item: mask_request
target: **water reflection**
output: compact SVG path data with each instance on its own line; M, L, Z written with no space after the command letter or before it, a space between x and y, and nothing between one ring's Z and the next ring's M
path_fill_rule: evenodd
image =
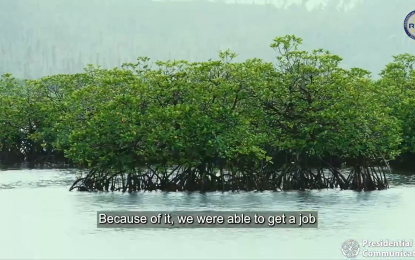
M84 193L67 191L75 177L75 170L45 170L18 170L0 171L0 203L2 210L0 217L0 259L191 259L343 259L340 246L347 239L413 239L415 232L411 225L411 217L415 212L413 208L413 199L415 195L415 183L414 176L390 175L391 190L364 192L325 190L281 192L193 193L140 192L132 194L112 193ZM96 229L96 212L100 210L152 210L156 211L183 210L235 210L239 212L250 210L265 211L319 210L319 229L313 229L206 229L168 230ZM23 244L26 250L20 250Z

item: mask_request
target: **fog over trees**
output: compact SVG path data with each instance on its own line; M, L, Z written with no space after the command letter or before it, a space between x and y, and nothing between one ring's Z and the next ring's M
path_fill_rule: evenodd
M274 37L289 34L294 34L304 39L304 49L324 48L344 58L342 65L347 68L359 67L372 71L376 76L384 66L392 60L392 55L404 53L415 53L415 40L410 39L404 32L403 23L407 14L415 9L413 0L375 0L353 1L348 0L308 1L297 2L264 0L192 1L106 0L0 0L0 74L11 73L18 77L35 78L53 74L80 72L89 63L98 64L106 68L118 66L125 62L134 62L138 56L147 56L153 60L180 59L199 61L217 57L218 51L229 48L239 54L239 60L256 57L271 61L275 59L275 53L269 46Z

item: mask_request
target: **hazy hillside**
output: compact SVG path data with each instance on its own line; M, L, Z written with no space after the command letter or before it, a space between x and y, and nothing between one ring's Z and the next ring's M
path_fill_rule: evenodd
M325 48L343 57L345 67L358 66L378 73L393 55L406 52L415 53L415 41L407 37L403 29L403 22L406 15L415 8L413 0L366 0L359 2L351 9L346 11L345 7L351 1L342 1L330 0L324 5L316 5L309 11L305 2L301 5L288 5L285 9L269 4L226 4L225 1L155 2L144 0L136 1L130 0L0 0L0 73L10 72L20 77L32 78L57 73L71 73L79 71L88 63L100 64L106 67L114 67L124 62L133 61L139 56L147 56L153 59L171 59L204 60L216 57L218 50L229 48L240 54L239 59L254 57L273 60L274 52L268 47L274 37L287 34L295 34L304 39L305 48Z

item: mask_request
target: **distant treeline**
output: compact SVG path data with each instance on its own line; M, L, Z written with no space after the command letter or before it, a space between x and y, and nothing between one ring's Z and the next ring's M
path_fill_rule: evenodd
M272 63L257 58L238 63L231 60L237 56L228 50L220 53L220 59L203 62L171 61L153 63L147 58L139 58L136 63L123 64L122 68L104 69L90 65L83 73L68 75L56 75L34 80L19 80L8 74L2 76L0 83L0 160L4 163L41 162L69 163L90 169L89 174L79 179L74 187L87 190L218 190L316 189L334 187L345 189L366 190L383 189L387 187L385 172L389 161L415 152L415 56L408 54L397 55L384 69L379 80L373 80L369 72L360 68L344 69L339 66L340 57L322 49L307 52L297 49L303 40L292 35L275 38L271 46L277 53L277 59ZM346 175L339 172L340 167L351 169Z
M355 66L369 70L377 75L385 64L391 61L393 55L409 52L415 54L414 40L410 39L403 30L404 17L415 8L412 0L361 0L357 1L345 0L327 0L325 4L315 4L312 10L307 10L308 1L304 0L300 5L292 4L293 0L267 0L267 4L236 4L242 1L201 1L195 0L183 1L109 0L38 0L34 1L20 0L0 0L0 73L13 73L17 77L33 79L49 75L79 73L88 64L102 65L104 69L121 66L122 62L134 62L137 56L146 56L156 60L181 59L193 62L215 59L219 50L231 49L240 55L235 61L241 62L246 59L256 57L271 62L275 56L267 46L270 40L277 35L293 34L301 36L305 42L304 49L324 48L345 58L342 65L348 68ZM356 2L350 11L346 8L352 2ZM278 3L286 8L278 8L272 3ZM259 3L264 1L256 0L243 2Z

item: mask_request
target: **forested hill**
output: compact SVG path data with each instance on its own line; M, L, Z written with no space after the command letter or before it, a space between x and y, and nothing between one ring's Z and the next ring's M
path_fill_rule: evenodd
M72 73L81 71L88 63L100 64L106 67L119 66L122 62L133 61L139 56L147 56L153 59L183 59L193 61L199 61L217 57L218 51L229 48L239 54L239 60L255 57L273 61L275 54L271 48L266 48L276 35L294 34L304 39L305 49L322 48L344 57L343 66L348 67L354 66L364 68L377 74L391 59L392 55L404 53L415 53L415 41L407 37L403 29L403 22L406 15L414 9L414 0L366 0L356 3L353 8L346 11L347 2L342 4L339 0L329 0L326 5L319 5L308 11L305 1L302 5L290 5L286 4L286 8L278 8L274 5L246 4L227 4L222 1L156 2L141 0L39 0L35 1L23 0L0 0L0 74L8 72L18 77L33 78L59 73Z

